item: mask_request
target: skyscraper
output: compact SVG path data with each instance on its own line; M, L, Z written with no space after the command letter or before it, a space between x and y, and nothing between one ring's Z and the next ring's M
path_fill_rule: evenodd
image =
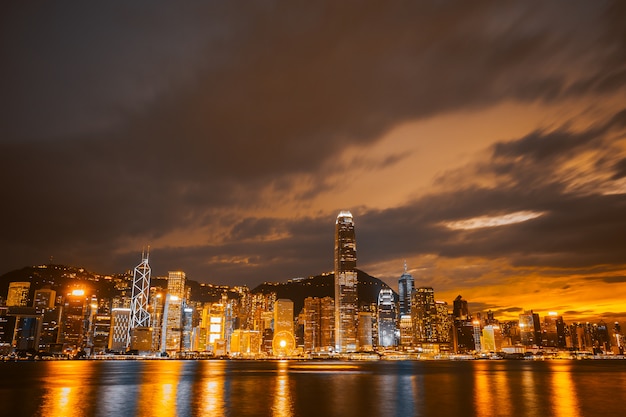
M150 326L150 314L148 310L148 303L150 295L150 287L151 269L148 262L149 254L149 250L148 253L142 253L142 260L140 264L134 268L132 293L131 308L131 330L137 328L145 327L146 328ZM130 333L129 335L129 342L130 340Z
M414 285L414 279L412 275L408 273L406 261L405 260L404 267L404 271L399 280L398 284L399 292L399 309L401 315L411 313L411 300L412 294L415 288Z
M412 307L412 316L414 329L415 343L432 343L437 341L436 323L437 311L434 295L434 290L430 287L419 287L414 293Z
M390 288L382 288L379 293L377 308L378 318L377 316L378 328L378 346L385 347L395 346L396 342L396 306L394 301L393 292Z
M294 335L294 305L293 301L286 299L277 299L274 304L274 335L272 345L274 355L281 356L286 356L290 355L296 346Z
M335 321L336 328L335 335L335 351L340 352L357 351L357 331L358 309L356 258L356 245L354 224L352 214L348 211L341 211L337 217L335 232Z
M183 303L184 299L186 274L182 271L170 271L168 278L167 296L164 311L162 339L162 350L172 354L180 351L181 345L183 325L182 319L183 315Z

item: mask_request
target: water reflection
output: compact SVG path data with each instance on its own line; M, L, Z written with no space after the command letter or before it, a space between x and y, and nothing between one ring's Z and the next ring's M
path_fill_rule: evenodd
M552 402L552 407L553 415L559 417L579 417L581 414L572 378L571 369L571 363L554 363L552 369L552 384L553 396L556 400Z
M343 417L372 415L445 417L486 416L548 416L623 415L622 399L615 390L626 386L626 361L550 361L540 362L518 361L428 362L345 362L149 361L64 361L43 363L0 363L0 415L21 416L106 416L110 415L139 416L269 416L286 417L339 416Z
M146 363L145 365L139 392L139 397L137 407L137 416L143 416L165 417L178 415L176 407L177 403L176 399L179 376L182 364L180 361L158 361L160 362Z
M476 368L474 372L475 396L474 400L477 413L477 415L487 417L496 416L493 412L494 408L494 402L492 392L492 385L490 382L487 367L488 363L480 361L476 364Z
M93 394L93 385L89 384L84 384L84 379L90 377L93 371L93 366L86 366L82 363L74 362L56 362L50 364L49 374L43 379L46 387L41 406L41 414L48 416L57 416L76 417L88 414L88 409L91 405L90 400Z
M278 365L276 381L274 395L273 394L274 399L272 409L272 415L275 417L291 417L293 414L293 407L289 384L288 363L281 360Z
M203 363L202 374L202 378L199 384L201 388L199 395L200 400L196 408L201 411L200 415L213 416L223 416L226 414L225 405L225 378L224 374L226 363L222 361L208 361Z
M498 363L480 361L475 363L474 376L474 388L475 396L474 401L476 409L477 416L509 416L514 414L511 402L508 377L507 372L503 365Z

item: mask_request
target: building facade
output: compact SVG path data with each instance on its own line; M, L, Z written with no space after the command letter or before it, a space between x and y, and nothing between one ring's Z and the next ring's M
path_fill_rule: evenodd
M357 350L358 295L357 290L356 251L355 228L352 214L348 211L341 211L337 217L335 231L335 332L335 352L349 352Z

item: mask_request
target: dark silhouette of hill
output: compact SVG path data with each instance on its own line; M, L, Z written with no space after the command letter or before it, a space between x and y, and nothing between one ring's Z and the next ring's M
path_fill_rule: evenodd
M94 294L100 298L110 298L119 293L130 279L130 275L126 274L106 275L97 274L83 269L85 268L53 264L30 266L8 272L0 276L0 295L5 298L8 291L9 283L18 281L31 283L30 290L30 298L32 301L35 289L50 288L56 291L57 295L61 295L69 288L76 286L85 288L90 296Z
M51 264L46 265L30 266L8 272L0 276L0 296L5 298L7 294L9 283L17 281L31 283L29 297L31 301L34 297L34 291L41 288L50 288L57 291L57 295L62 295L73 287L80 287L85 289L88 295L95 295L99 298L112 298L118 295L131 296L132 284L132 273L128 272L123 274L105 275L94 273L80 267ZM317 275L312 277L292 279L282 283L264 283L251 290L252 293L266 293L275 292L278 298L285 298L294 301L294 314L298 314L302 308L306 297L334 297L334 273ZM187 279L187 284L191 289L191 300L203 302L214 302L220 300L223 293L227 294L229 298L239 298L240 296L235 290L226 286L219 286L208 284L201 284L194 280ZM382 288L390 288L383 281L357 269L358 285L357 290L360 305L368 305L377 302L378 294ZM164 277L152 277L151 286L166 288L168 280ZM397 301L397 295L394 291L394 296Z
M260 285L251 290L252 293L262 293L267 294L275 291L277 298L291 299L294 303L294 314L298 315L304 304L304 299L308 297L330 297L334 298L334 273L328 273L306 278L292 279L284 283L271 283L267 282ZM360 306L369 305L377 302L380 290L384 288L390 288L386 283L360 270L357 270L358 285L357 292ZM394 297L397 301L397 295L394 290Z

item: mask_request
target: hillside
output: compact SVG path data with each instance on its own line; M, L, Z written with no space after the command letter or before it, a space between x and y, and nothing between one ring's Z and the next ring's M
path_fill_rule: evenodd
M263 283L250 291L254 293L266 293L275 292L278 298L291 299L294 303L294 313L298 314L302 308L306 297L334 297L334 274L330 273L307 278L292 279L285 283ZM379 293L382 288L390 288L387 284L378 279L360 270L357 270L358 285L357 289L359 302L360 305L368 305L377 302ZM394 296L397 300L397 295L394 290Z

